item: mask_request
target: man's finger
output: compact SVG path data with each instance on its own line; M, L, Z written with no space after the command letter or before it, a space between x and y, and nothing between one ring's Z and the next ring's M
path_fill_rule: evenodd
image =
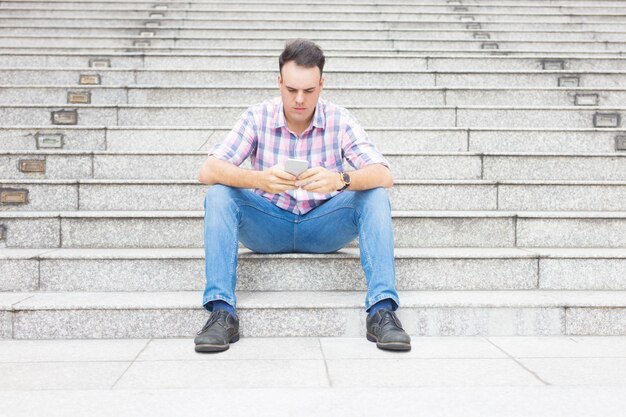
M287 172L279 169L274 169L272 172L276 177L287 180L294 180L297 178L292 174Z

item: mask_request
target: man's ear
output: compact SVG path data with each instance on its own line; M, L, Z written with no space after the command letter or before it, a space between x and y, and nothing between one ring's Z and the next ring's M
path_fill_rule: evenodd
M324 85L324 82L325 80L323 76L320 79L320 85L319 83L320 90L323 89Z
M279 89L282 85L282 78L280 72L278 75L278 83Z

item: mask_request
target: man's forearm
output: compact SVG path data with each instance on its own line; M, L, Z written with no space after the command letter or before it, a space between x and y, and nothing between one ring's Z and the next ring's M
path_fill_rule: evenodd
M358 170L348 172L351 178L351 184L348 188L348 190L355 191L367 190L379 187L389 188L393 187L393 179L390 170L385 165L379 164L373 164Z
M233 187L242 188L258 188L257 179L257 171L244 169L225 161L209 156L205 161L198 176L200 182L208 185L221 184Z

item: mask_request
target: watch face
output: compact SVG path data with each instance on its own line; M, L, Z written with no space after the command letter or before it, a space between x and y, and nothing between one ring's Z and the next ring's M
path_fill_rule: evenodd
M343 180L346 184L350 184L350 180L351 180L349 175L347 173L343 173Z

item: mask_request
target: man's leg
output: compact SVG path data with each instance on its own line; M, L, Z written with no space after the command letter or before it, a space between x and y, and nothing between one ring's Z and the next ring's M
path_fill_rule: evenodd
M329 252L337 250L344 246L358 235L359 241L361 263L366 276L368 290L364 306L369 312L366 325L367 339L377 343L379 349L410 351L410 338L404 330L394 311L398 308L399 302L395 284L394 249L393 229L390 204L386 191L382 187L365 191L343 192L306 215L295 231L299 250L314 252Z
M292 214L282 210L249 190L239 189L216 184L208 190L205 200L205 223L204 227L206 287L203 296L203 304L207 310L213 312L195 339L195 350L199 352L219 352L228 349L230 344L239 340L239 322L235 310L236 269L238 260L238 243L240 239L250 249L261 252L280 252L289 251L293 230Z
M342 248L358 236L359 241L361 264L366 277L367 287L367 295L365 301L365 309L368 310L380 300L391 299L393 311L398 308L399 300L395 285L394 246L393 229L390 205L386 190L382 188L376 188L371 190L351 192L345 191L303 216L296 228L296 246L298 251L319 253L333 252Z
M275 253L292 251L294 215L277 207L251 190L234 188L222 185L214 185L208 190L205 199L204 237L206 287L203 296L203 305L211 312L211 301L222 300L233 306L236 305L235 289L236 285L236 271L238 260L238 245L239 241L252 250L261 253Z

